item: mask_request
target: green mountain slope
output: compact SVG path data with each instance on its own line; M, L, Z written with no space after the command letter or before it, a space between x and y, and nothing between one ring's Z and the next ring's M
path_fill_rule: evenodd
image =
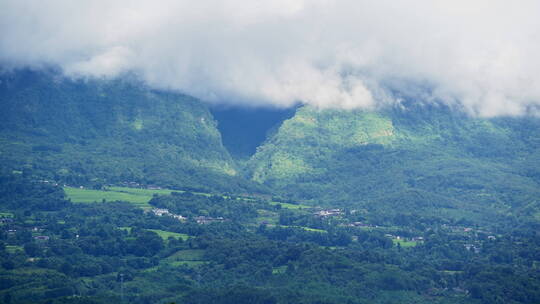
M183 95L153 91L134 81L125 80L103 81L96 80L76 81L64 79L53 73L16 72L2 76L0 86L0 97L2 108L0 115L0 164L13 170L22 171L28 168L46 178L69 184L136 182L174 187L194 187L227 191L238 188L242 180L236 177L237 173L231 158L221 142L221 137L216 127L216 123L205 105L194 99Z
M431 106L405 110L387 110L379 112L329 110L319 110L307 107L300 108L294 117L284 122L277 132L262 145L248 163L248 170L252 179L280 190L295 198L345 205L387 209L387 213L443 212L450 216L470 218L500 214L508 215L517 212L532 215L536 212L540 195L539 161L540 149L540 121L534 118L522 118L476 119L457 114L443 107Z

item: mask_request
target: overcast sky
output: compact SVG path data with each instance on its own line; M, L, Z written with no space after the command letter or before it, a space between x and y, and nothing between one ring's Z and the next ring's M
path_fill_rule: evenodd
M211 102L287 106L299 102L324 107L370 107L399 101L390 91L411 95L424 87L422 101L441 100L450 104L463 106L468 112L481 116L510 115L539 111L540 101L540 1L458 0L341 0L203 1L92 0L87 1L59 0L0 0L0 64L8 68L58 66L70 77L113 77L129 72L137 74L151 86L181 91Z

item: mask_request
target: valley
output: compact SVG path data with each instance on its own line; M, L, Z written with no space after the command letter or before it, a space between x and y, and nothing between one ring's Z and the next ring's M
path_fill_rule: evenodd
M0 115L0 301L7 303L277 303L471 303L536 303L540 298L539 268L540 122L536 117L477 118L453 111L441 104L402 103L404 108L365 110L318 109L307 105L286 110L216 109L186 95L149 89L132 80L54 80L54 72L25 72L2 77L0 95L5 110Z

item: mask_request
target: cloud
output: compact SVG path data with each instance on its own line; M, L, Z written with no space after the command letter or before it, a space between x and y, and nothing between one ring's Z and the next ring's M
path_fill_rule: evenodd
M114 77L128 72L137 74L150 85L156 88L178 90L210 102L258 105L290 106L298 102L324 107L373 107L394 101L393 91L409 95L421 88L429 88L426 100L439 100L462 107L470 113L482 116L511 115L540 112L540 1L524 0L514 3L500 0L454 1L430 0L353 0L195 1L170 0L154 1L133 0L117 1L96 0L90 1L52 0L47 1L5 0L0 2L0 65L11 67L39 67L57 65L71 77Z

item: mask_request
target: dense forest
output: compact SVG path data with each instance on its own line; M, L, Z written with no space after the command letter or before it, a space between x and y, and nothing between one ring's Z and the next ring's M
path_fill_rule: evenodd
M98 186L109 183L133 182L173 187L190 187L224 191L234 190L240 192L243 188L257 187L238 176L238 170L221 142L221 136L216 127L216 123L206 106L196 99L184 95L151 90L135 79L101 80L92 79L74 80L61 76L55 71L38 72L25 70L15 73L2 74L0 78L0 98L2 105L0 116L0 163L14 170L30 169L44 178L68 184Z
M423 214L445 210L449 216L461 217L484 216L490 212L507 215L516 214L539 217L540 177L540 119L533 117L483 119L473 118L442 105L416 104L412 103L406 108L386 108L378 112L334 110L319 110L308 107L299 108L294 117L285 121L280 127L259 149L247 164L248 172L253 180L266 184L298 200L328 203L334 205L385 209L389 212L412 213L419 211ZM470 212L483 210L475 215Z

